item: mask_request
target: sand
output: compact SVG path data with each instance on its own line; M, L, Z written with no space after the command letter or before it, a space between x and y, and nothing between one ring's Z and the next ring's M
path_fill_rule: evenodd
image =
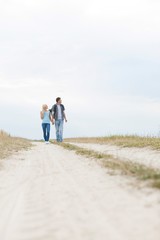
M28 151L22 151L6 160L4 160L0 172L0 239L3 240L143 240L160 240L160 194L158 190L150 189L146 188L142 189L137 189L130 184L131 180L126 177L117 175L110 175L108 171L100 166L97 162L77 155L58 146L52 144L36 143L34 147Z

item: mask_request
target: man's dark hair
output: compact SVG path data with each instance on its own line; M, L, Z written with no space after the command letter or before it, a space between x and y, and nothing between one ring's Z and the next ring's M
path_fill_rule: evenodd
M57 104L59 100L61 100L60 96L59 98L58 96L56 99Z

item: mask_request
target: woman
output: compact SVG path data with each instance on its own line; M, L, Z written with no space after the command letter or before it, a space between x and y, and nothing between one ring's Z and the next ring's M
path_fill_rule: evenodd
M42 107L42 111L40 112L40 116L42 120L42 126L44 139L47 145L49 143L50 133L50 120L51 122L53 121L49 110L48 111L48 107L45 103Z

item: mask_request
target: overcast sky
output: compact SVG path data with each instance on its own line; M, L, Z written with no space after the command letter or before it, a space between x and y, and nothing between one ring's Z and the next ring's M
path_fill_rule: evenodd
M110 134L141 134L158 135L160 131L160 6L159 0L138 0L132 1L124 0L28 0L0 0L0 107L1 111L0 118L0 129L4 129L14 135L36 139L42 138L41 123L39 116L42 104L46 103L51 107L55 102L55 97L62 96L69 122L65 125L65 137L92 136L102 136ZM55 137L53 126L51 137Z

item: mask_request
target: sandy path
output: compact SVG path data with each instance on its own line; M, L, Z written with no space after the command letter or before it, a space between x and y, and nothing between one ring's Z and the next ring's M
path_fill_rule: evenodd
M129 183L130 180L121 176L112 176L108 174L107 170L102 168L95 162L53 145L46 145L43 143L36 143L36 146L29 151L19 153L10 159L3 161L3 167L0 171L0 239L5 240L103 240L160 240L160 194L158 191L149 189L139 190L134 189Z
M126 160L144 164L150 167L156 168L160 168L160 151L152 150L148 148L127 148L119 147L114 145L104 144L99 144L81 143L70 143L77 146L100 152L100 153L111 154L119 159L127 161Z

